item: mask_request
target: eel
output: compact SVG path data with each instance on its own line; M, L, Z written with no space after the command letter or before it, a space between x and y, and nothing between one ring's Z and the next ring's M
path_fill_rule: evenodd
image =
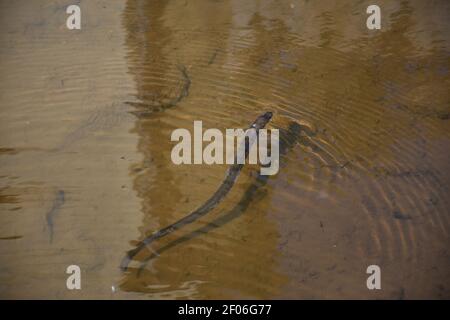
M218 205L221 201L229 192L232 188L244 164L240 164L236 161L238 152L236 152L234 162L227 171L225 179L213 195L203 204L198 208L186 216L174 223L154 233L138 243L135 249L130 250L123 259L121 263L121 270L126 271L130 262L138 253L152 242L165 236L181 228L182 227L195 221L206 214ZM248 129L255 129L257 134L260 129L263 129L272 117L272 112L267 112L257 118ZM251 146L248 140L244 139L241 144L241 148L245 146L245 159L247 159Z
M176 239L151 253L148 257L141 261L141 264L136 274L138 278L145 269L150 261L158 256L165 251L179 244L205 234L214 229L218 228L242 215L248 207L252 201L258 197L258 193L267 183L270 176L259 173L255 180L246 190L238 203L224 215L219 217L205 225L180 238ZM301 133L307 130L295 121L291 121L287 129L279 128L280 136L280 143L279 148L281 162L288 160L284 157L301 141Z

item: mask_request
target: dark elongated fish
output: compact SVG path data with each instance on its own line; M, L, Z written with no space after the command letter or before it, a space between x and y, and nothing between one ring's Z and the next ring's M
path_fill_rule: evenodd
M56 194L52 207L48 212L46 216L47 224L49 231L50 242L51 244L53 240L54 230L54 221L53 221L56 214L65 201L65 193L63 190L59 190Z
M224 215L219 217L205 225L193 231L188 234L176 239L151 253L149 256L142 261L136 275L139 277L150 261L158 256L165 251L170 249L179 244L205 234L214 229L218 228L231 221L243 214L253 200L257 199L258 191L266 185L270 176L259 173L255 180L247 189L243 194L241 200L229 211ZM306 132L308 129L302 126L297 123L292 121L289 125L287 130L280 128L280 142L279 148L280 156L280 165L283 165L283 162L287 160L286 156L297 144L301 143L301 131Z
M121 265L122 270L126 270L130 262L141 250L154 241L165 236L182 227L193 222L210 211L219 204L222 199L227 195L233 186L244 164L238 164L237 159L237 152L236 152L234 164L228 169L225 179L211 198L210 198L200 207L175 223L166 227L147 237L139 243L135 249L128 251L127 255L123 258ZM257 134L260 129L263 129L272 117L272 112L267 112L257 118L249 128L255 129ZM245 159L247 159L251 146L245 138L240 147L245 147Z

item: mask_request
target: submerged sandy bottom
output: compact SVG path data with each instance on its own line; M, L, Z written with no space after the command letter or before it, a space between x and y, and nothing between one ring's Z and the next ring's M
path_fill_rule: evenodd
M378 2L382 10L382 30L367 31L365 5L349 1L146 1L81 1L82 30L67 31L65 9L70 1L0 1L0 298L385 298L450 298L449 143L449 4L445 1ZM146 263L142 272L137 273L138 262L125 274L118 268L122 258L139 240L194 210L213 194L225 176L226 165L174 165L171 160L171 132L177 128L192 129L193 120L202 120L204 128L245 128L264 111L275 112L269 127L283 131L280 173L265 179L258 178L258 166L245 167L232 191L220 205L202 219L158 242L137 257L142 260L155 252L159 255ZM366 267L374 264L381 267L383 289L371 291L366 288ZM82 290L66 289L66 267L74 263L82 269ZM297 123L302 128L301 133L291 130ZM175 102L167 111L157 109Z

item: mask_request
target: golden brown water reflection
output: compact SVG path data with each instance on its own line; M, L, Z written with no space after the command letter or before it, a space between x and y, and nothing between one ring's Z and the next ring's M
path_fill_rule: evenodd
M146 1L81 1L84 29L74 32L65 31L65 1L39 2L1 2L0 77L1 88L0 166L0 293L1 297L105 298L450 298L449 209L449 20L450 3L443 1L377 1L382 10L382 30L369 32L366 27L368 1ZM245 167L232 191L215 210L198 221L160 241L138 256L139 260L151 258L140 273L136 260L130 272L122 273L118 267L123 255L145 236L173 222L199 206L217 189L225 175L226 166L172 165L170 132L177 128L192 128L193 120L202 120L205 128L244 128L266 109L275 113L270 126L281 130L281 170L276 176L260 177L256 166ZM65 267L77 263L83 270L83 290L75 292L65 289ZM368 291L366 268L373 263L382 269L382 291ZM52 216L53 238L47 220Z

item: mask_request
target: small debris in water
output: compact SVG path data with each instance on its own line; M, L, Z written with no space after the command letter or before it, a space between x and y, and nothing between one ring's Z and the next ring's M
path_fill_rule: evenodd
M16 235L18 236L12 236L0 237L0 240L13 240L20 239L24 236L20 236Z
M405 220L409 220L413 218L409 215L404 214L399 211L394 211L393 213L393 217L396 219Z

